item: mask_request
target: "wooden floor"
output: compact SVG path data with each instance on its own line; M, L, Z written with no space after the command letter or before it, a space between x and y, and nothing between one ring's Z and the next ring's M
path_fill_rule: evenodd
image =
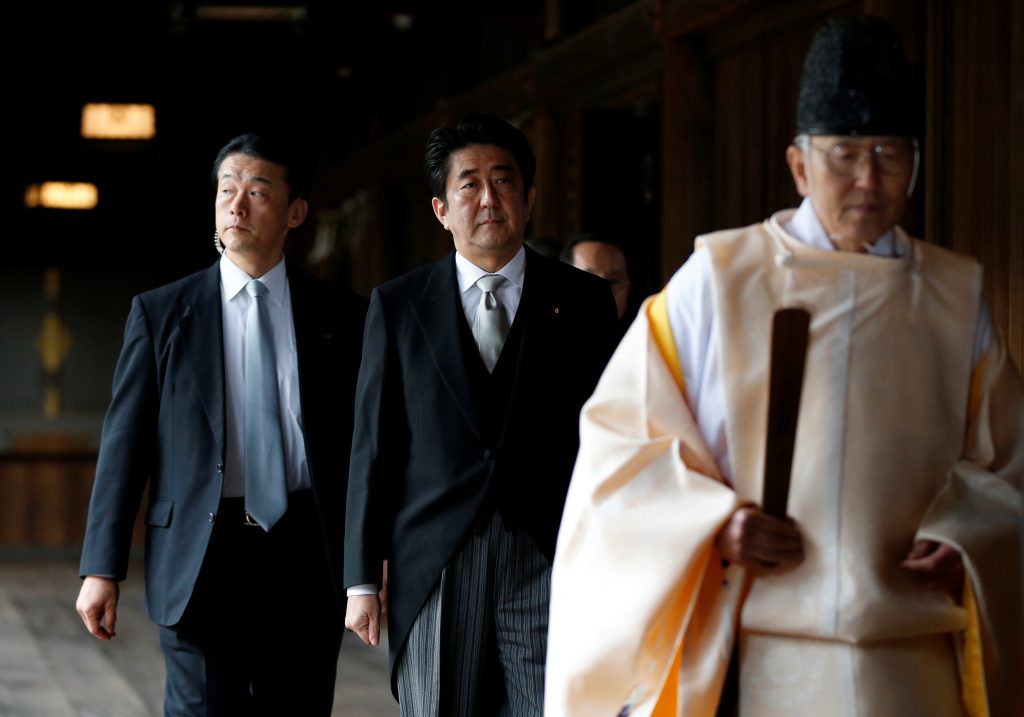
M77 560L72 556L0 555L0 717L148 717L161 715L164 669L155 626L143 615L141 564L134 564L128 580L123 583L115 641L104 643L88 634L73 607L80 583L77 573ZM349 717L394 717L399 713L387 684L387 653L385 640L378 649L367 648L349 632L343 641L333 715Z

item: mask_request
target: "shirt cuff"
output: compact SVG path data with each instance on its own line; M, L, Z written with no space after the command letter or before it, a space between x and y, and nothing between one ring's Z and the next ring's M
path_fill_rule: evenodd
M379 588L374 584L360 584L347 588L347 597L350 597L360 595L377 595L379 592Z

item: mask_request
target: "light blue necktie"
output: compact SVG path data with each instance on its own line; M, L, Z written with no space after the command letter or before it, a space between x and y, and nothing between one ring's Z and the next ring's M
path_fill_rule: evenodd
M497 294L497 290L507 280L503 276L496 274L489 274L479 278L476 284L482 293L472 328L472 333L477 343L481 357L488 371L492 372L498 360L509 330L507 313Z
M285 512L287 507L287 492L274 343L265 296L269 290L261 281L251 280L245 287L251 298L246 318L244 362L245 399L244 410L245 502L247 514L265 530L269 531Z

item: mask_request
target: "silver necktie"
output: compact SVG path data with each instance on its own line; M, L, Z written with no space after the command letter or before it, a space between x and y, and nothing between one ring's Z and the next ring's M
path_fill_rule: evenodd
M244 362L245 399L244 410L245 501L246 513L267 532L281 517L287 509L287 492L274 343L265 296L269 290L261 281L251 280L245 287L252 299L246 316Z
M472 328L473 336L477 343L481 357L488 371L493 372L509 330L507 313L496 292L499 287L506 281L502 275L489 274L480 278L476 283L481 290L481 297Z

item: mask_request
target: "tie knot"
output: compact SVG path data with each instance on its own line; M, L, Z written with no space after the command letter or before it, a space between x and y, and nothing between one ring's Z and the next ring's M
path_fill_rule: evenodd
M248 282L245 287L246 290L251 296L256 297L264 296L269 291L265 284L259 280L254 279Z
M491 293L498 289L506 281L505 277L499 274L488 274L477 280L477 286L484 292Z

